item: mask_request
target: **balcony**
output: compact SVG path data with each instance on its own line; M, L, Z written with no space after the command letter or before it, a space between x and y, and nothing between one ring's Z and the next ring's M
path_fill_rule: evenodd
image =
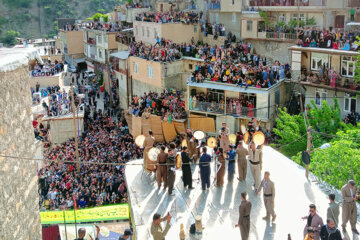
M296 41L297 37L296 33L291 33L273 32L258 32L258 38L261 39L265 39L281 41Z
M228 108L228 104L221 103L213 102L197 102L195 107L191 103L188 110L193 111L208 113L211 114L228 115L232 115L233 117L240 118L250 118L254 117L262 119L268 119L268 112L267 108L260 109L245 107L241 107L237 109L230 109Z
M87 41L88 44L96 45L96 40L92 38L88 38Z
M287 1L279 0L250 0L249 5L250 3L250 7L298 7L296 6L302 7L321 6L326 6L327 2L326 0L309 0L305 2L301 0L285 0ZM354 0L355 3L356 0Z
M215 3L211 2L208 6L209 10L220 10L221 8L221 3L219 2L213 2Z

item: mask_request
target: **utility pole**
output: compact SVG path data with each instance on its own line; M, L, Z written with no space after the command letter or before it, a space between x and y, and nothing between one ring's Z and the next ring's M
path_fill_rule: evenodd
M300 1L302 0L297 0L297 36L296 34L298 40L299 34L299 24L300 10Z
M75 150L76 160L77 172L80 173L80 163L79 159L78 142L77 127L75 117L75 104L74 91L72 79L70 79L71 83L71 95L72 101L71 101L72 106L73 118L73 125L75 140Z
M310 157L311 142L312 138L311 131L311 127L310 125L307 129L307 148L306 150ZM306 170L305 175L308 180L309 172L309 164L306 164Z

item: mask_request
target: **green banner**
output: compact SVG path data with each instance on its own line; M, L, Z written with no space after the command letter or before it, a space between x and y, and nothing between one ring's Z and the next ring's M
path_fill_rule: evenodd
M81 209L74 211L75 210L57 211L48 211L40 212L41 222L43 224L47 224L70 223L75 223L75 212L76 214L76 222L86 222L105 221L125 219L129 219L129 204L116 204L118 205L113 205L97 207L93 208Z

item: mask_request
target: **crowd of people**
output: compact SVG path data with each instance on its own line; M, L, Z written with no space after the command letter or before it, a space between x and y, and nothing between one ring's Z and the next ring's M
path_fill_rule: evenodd
M129 2L126 4L126 8L151 8L151 5L144 5L141 3Z
M169 12L144 12L139 14L134 18L138 21L152 22L159 23L182 23L186 24L197 23L199 22L199 18L201 18L201 13L193 12L176 11L173 11Z
M347 124L351 124L355 126L357 126L357 125L360 121L360 114L356 112L354 111L356 110L352 110L351 113L350 113L344 118L344 122Z
M158 38L158 43L153 46L148 46L144 43L140 42L132 42L130 46L130 56L136 56L145 59L153 61L168 62L172 62L180 59L182 56L179 50L179 45L171 42L172 41L167 41L161 40Z
M34 77L52 76L64 71L64 65L63 63L56 60L53 63L49 60L47 60L43 65L38 63L34 66L34 68L31 72L31 76Z
M345 79L344 83L343 81L342 83L342 78L340 74L335 71L333 67L328 67L327 64L323 64L320 68L319 71L309 71L305 68L307 67L302 67L301 72L301 81L317 84L320 84L329 85L334 88L339 87L347 88L353 90L360 90L360 84L355 82L356 81L350 82L349 79Z
M241 44L239 43L234 46L230 45L226 47L217 47L219 46L210 47L206 44L198 48L199 55L204 61L202 64L198 63L195 67L195 71L193 72L192 81L201 82L205 80L233 84L246 88L250 86L260 88L268 88L275 84L282 79L291 77L290 65L288 63L282 64L278 61L274 61L273 66L267 66L267 59L256 54L251 54L251 44Z
M307 28L305 29L299 29L298 36L297 45L304 47L316 47L321 48L336 49L356 51L359 50L359 46L356 43L357 38L360 34L359 30L353 31L336 31L335 29L329 30L321 30L313 28Z
M99 30L107 32L118 32L122 30L123 28L121 24L117 21L113 23L106 22L102 23L97 21L98 22L93 22L87 23L83 26L88 29Z
M242 97L238 98L226 98L226 103L223 98L219 100L216 97L214 98L211 93L206 94L204 93L199 93L189 97L189 110L199 110L209 112L221 113L225 113L225 109L227 114L241 116L246 116L251 118L256 115L255 99Z
M76 200L76 205L80 208L105 205L103 204L122 203L127 202L127 192L124 180L124 167L116 164L126 163L130 159L140 158L142 154L140 150L134 143L133 137L129 135L126 120L122 119L118 122L112 121L108 115L100 110L94 112L92 116L86 113L85 122L85 127L86 133L79 138L79 160L87 162L91 162L94 164L81 164L79 173L77 170L75 162L75 146L74 139L71 139L66 142L47 151L44 158L50 160L43 169L38 171L40 188L40 207L45 210L66 209L70 209L74 207ZM114 165L107 164L105 163L114 163Z
M141 117L148 118L150 114L161 116L161 118L170 121L173 119L186 119L187 115L185 109L185 104L179 92L174 93L174 92L165 90L160 94L153 92L146 93L142 96L133 96L129 109L129 113Z

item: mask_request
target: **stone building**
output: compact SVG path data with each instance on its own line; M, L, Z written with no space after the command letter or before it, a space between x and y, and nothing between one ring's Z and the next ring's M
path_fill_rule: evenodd
M0 239L41 239L41 229L39 209L38 183L37 170L37 162L23 159L20 157L34 158L36 149L33 128L32 128L30 85L28 67L29 60L36 58L40 59L36 50L22 49L12 49L0 48L0 92L0 190ZM4 157L6 156L15 156L20 158Z

